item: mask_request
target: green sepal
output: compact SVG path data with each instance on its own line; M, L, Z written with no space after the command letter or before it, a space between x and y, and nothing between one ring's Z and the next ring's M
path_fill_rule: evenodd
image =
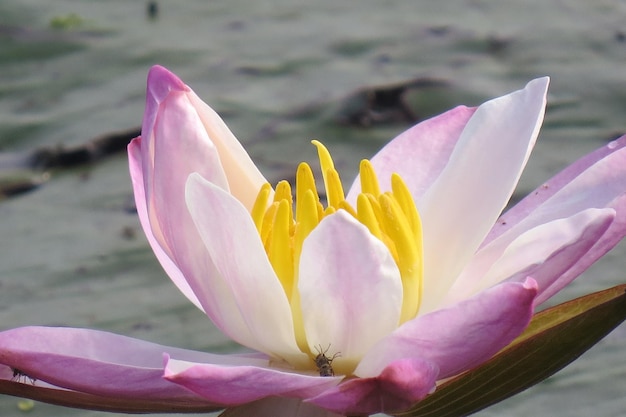
M516 394L544 380L569 364L594 345L626 319L626 283L612 288L587 295L564 303L535 314L526 330L509 345L484 364L440 384L436 391L407 412L397 415L427 417L457 417L470 415Z

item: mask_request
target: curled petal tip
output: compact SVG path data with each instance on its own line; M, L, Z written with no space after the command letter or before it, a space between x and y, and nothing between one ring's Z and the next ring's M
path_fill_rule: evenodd
M539 84L537 85L545 86L545 88L547 88L550 82L550 77L548 76L542 76L544 77L539 77L529 82L532 83Z
M532 277L527 277L525 280L523 285L525 289L532 290L534 290L536 293L538 290L538 284L535 279L531 278Z
M544 106L546 99L547 93L550 82L550 77L545 76L543 77L537 78L531 81L526 85L525 90L530 91L533 93L544 97Z
M155 65L149 70L147 85L147 92L149 97L152 96L153 100L160 104L171 91L188 91L189 87L178 77L167 69L159 65Z

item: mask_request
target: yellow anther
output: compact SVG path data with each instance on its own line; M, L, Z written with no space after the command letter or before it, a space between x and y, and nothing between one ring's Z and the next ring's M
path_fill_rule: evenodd
M377 198L371 194L360 194L356 201L358 205L358 199L362 196L366 199L377 224L377 226L380 231L380 236L374 235L380 238L388 248L394 260L398 261L398 255L397 251L395 247L395 243L384 230L384 217L381 206Z
M295 199L295 215L291 187L285 180L278 183L272 199L272 190L270 184L264 184L260 190L251 212L253 220L262 240L270 262L288 297L292 311L295 337L298 345L303 352L309 352L309 346L304 329L298 285L299 265L304 241L323 219L339 210L344 210L368 228L371 234L384 243L398 266L403 288L403 299L401 310L400 323L412 319L418 312L422 290L423 263L422 256L422 228L419 214L407 186L397 174L391 176L391 192L381 194L379 183L371 163L366 160L361 161L360 168L361 193L357 196L356 209L347 202L341 181L328 150L319 141L312 141L317 149L326 192L327 208L322 205L311 168L306 162L299 165L296 174Z
M316 140L311 141L317 147L321 170L327 195L328 206L337 209L340 202L344 200L344 196L343 187L338 173L334 168L334 163L330 154L323 144Z
M400 175L393 173L391 179L393 195L402 209L407 219L411 229L412 234L411 239L415 244L418 257L414 262L414 270L411 276L412 283L408 284L414 292L410 292L408 297L412 297L416 300L415 313L416 315L421 303L421 298L423 291L423 232L421 218L414 201L406 184ZM409 316L407 319L413 318Z
M361 192L370 194L374 196L380 195L380 189L376 175L372 165L369 160L361 160L360 165L359 174L361 186Z
M421 297L422 275L422 252L420 251L408 220L404 214L400 206L391 193L385 193L379 197L381 207L383 215L383 227L385 232L390 238L394 242L397 253L397 259L396 261L402 277L403 289L403 302L400 321L402 323L415 317L419 308Z
M373 235L382 240L382 232L380 226L373 209L372 204L368 198L365 194L359 194L357 198L357 218L360 222L366 226Z
M318 219L322 219L324 215L324 208L321 202L319 201L318 200L316 207L317 205Z
M296 221L293 237L293 268L294 272L293 285L291 297L291 307L295 333L296 341L300 349L306 352L308 348L301 309L300 296L297 286L299 275L299 266L303 243L306 238L319 223L320 217L318 207L322 207L313 182L311 184L314 186L301 192L300 183L300 176L298 176L297 196L296 201L297 206ZM307 164L308 171L311 172Z
M281 180L277 185L274 197L274 201L279 203L284 200L288 202L290 207L293 207L293 198L290 184L285 180ZM292 208L289 212L290 216L288 223L289 225L293 225L293 213Z
M403 179L398 174L393 173L391 177L392 191L395 198L410 223L411 228L417 240L419 237L419 245L421 250L422 226L421 219L412 196L411 195Z
M279 203L272 203L268 208L263 219L261 229L261 239L264 245L267 252L269 241L271 239L272 229L274 222Z
M290 221L292 208L287 200L284 199L279 202L273 204L278 204L267 251L270 262L273 268L282 284L288 298L290 298L293 290L293 278L294 274L293 253L290 232L291 226Z
M304 214L309 214L306 210L310 210L310 208L304 209L305 195L310 191L317 201L319 200L314 177L310 166L306 163L300 163L297 169L296 178L296 212L295 214L297 223L301 221ZM316 206L312 208L316 211Z
M365 196L368 200L372 209L373 212L379 224L382 224L383 220L382 210L380 204L378 200L378 196L374 196L370 194L365 194Z
M401 258L404 257L409 259L413 258L416 252L416 247L408 221L399 205L390 192L380 195L379 200L383 217L382 221L382 225L386 234L391 238L398 248L398 252Z
M338 172L334 169L328 169L325 176L326 188L327 192L328 206L333 208L338 209L341 202L344 201L345 197L343 188Z
M279 202L284 199L290 201L292 201L291 187L288 181L282 180L277 184L274 196L274 202Z
M296 265L298 265L303 242L304 240L314 228L318 225L319 221L317 206L319 204L317 195L314 195L313 191L308 189L301 198L302 201L298 201L300 209L304 213L300 215L300 219L296 224L294 235L294 261L296 261ZM297 212L295 217L298 217Z
M252 209L251 214L255 225L260 235L261 234L262 226L264 217L267 210L272 189L270 183L265 183L261 188L258 194Z
M334 164L331 156L329 152L325 146L320 142L316 140L312 140L311 142L317 149L318 153L318 157L320 161L321 169L322 173L326 171L326 170L330 168L334 168Z
M337 209L342 209L346 211L350 214L355 218L358 219L357 211L345 200L342 200L338 205Z

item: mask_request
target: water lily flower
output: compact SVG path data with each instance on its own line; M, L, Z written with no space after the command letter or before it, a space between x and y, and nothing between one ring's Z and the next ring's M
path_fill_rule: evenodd
M577 161L501 216L535 144L544 115L548 78L534 79L523 89L472 108L461 106L417 125L398 136L370 160L361 161L360 174L346 194L328 149L315 140L327 201L321 201L311 166L304 163L297 168L295 191L283 180L273 189L220 117L174 74L157 65L149 72L146 109L141 134L129 145L130 169L140 221L158 260L179 289L228 336L257 354L220 356L171 348L97 331L32 327L0 333L0 361L41 382L90 394L231 408L226 415L350 415L403 411L435 390L439 381L460 374L489 359L524 331L536 308L574 279L622 239L626 232L626 136Z

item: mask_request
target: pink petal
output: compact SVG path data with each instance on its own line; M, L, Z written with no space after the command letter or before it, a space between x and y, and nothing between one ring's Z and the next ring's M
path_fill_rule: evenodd
M363 359L355 371L356 376L369 377L378 375L389 364L402 358L418 358L435 363L440 369L439 379L449 377L469 369L483 362L508 344L524 330L533 314L533 300L537 293L536 281L528 279L523 283L504 283L486 290L471 298L449 307L421 316L400 326L396 331L373 347Z
M524 89L485 103L478 108L465 127L444 169L423 197L417 201L423 222L424 274L428 278L424 283L424 301L420 311L427 312L437 307L467 262L471 259L511 196L536 140L545 110L548 79L542 78L530 82Z
M536 306L547 300L571 282L590 267L594 263L621 242L626 235L626 193L614 199L609 206L615 210L616 214L615 218L606 231L596 242L591 249L581 256L575 257L576 263L565 272L559 276L559 279L555 281L538 296L536 300Z
M477 253L472 261L457 280L446 297L443 305L450 305L505 280L522 282L530 275L537 281L539 290L538 300L546 290L563 279L565 272L590 250L611 224L615 217L614 209L588 209L564 219L558 219L535 227L523 233L512 242L501 242L497 239Z
M203 125L218 151L222 167L226 175L231 194L240 201L250 212L261 187L267 181L253 162L246 151L217 113L197 96L194 92L190 91L188 98L197 112Z
M166 364L164 378L169 381L176 383L201 396L213 403L229 406L241 404L272 396L282 396L302 399L312 397L333 386L340 382L341 377L320 377L316 375L307 375L267 368L251 366L223 366L206 363L197 363L168 359Z
M178 173L172 173L171 177L167 179L167 172L163 164L153 177L164 177L162 181L149 184L144 182L143 187L140 181L146 177L140 178L137 166L137 153L147 151L143 145L144 137L140 142L136 140L129 147L131 173L135 190L135 197L140 220L150 243L161 264L173 281L190 300L199 305L222 331L232 337L231 332L218 320L220 307L215 305L213 290L207 286L207 277L216 276L215 268L204 247L185 203L184 188L187 177L183 180ZM152 197L159 196L155 199L144 199L143 188L152 188ZM218 299L228 303L229 297L225 296ZM146 164L145 156L141 156L141 163Z
M567 189L567 194L578 197L583 209L589 207L598 207L598 205L589 205L589 202L595 202L600 196L600 201L611 201L625 191L624 184L624 172L626 168L624 161L626 157L626 134L576 161L539 187L502 215L485 240L484 245L510 230L532 213L536 215L535 211L557 193L563 193L562 189ZM596 188L600 183L604 186ZM608 193L605 197L601 196Z
M310 358L300 352L296 344L290 307L285 293L267 257L258 233L250 215L244 206L227 192L207 181L197 174L189 176L187 187L187 204L201 238L200 244L206 251L206 255L215 266L215 273L202 277L203 290L214 308L212 318L222 328L227 329L230 336L242 344L260 351L279 356L293 363L300 361L310 362Z
M142 128L142 137L152 140L153 136L159 144L150 143L148 152L143 155L152 160L161 146L173 146L176 154L181 156L189 164L181 167L181 176L186 177L192 172L199 172L205 178L231 191L249 210L260 188L266 181L245 150L216 112L205 103L186 85L175 75L162 66L153 66L149 71L146 106ZM158 119L169 111L174 112L165 123ZM217 168L225 175L221 178L214 176Z
M208 402L184 389L163 379L163 353L169 352L186 359L234 365L249 364L267 364L267 360L258 360L229 356L214 355L164 346L105 332L84 329L37 327L24 327L0 332L0 363L19 369L30 377L59 387L102 396L113 396L138 399L168 399L172 401L194 401L208 404Z
M218 154L187 96L190 90L175 76L161 67L152 67L148 77L146 105L141 138L134 141L129 147L130 165L138 211L145 232L159 260L174 282L191 301L200 306L211 316L212 310L205 298L201 284L202 277L212 274L214 268L207 256L186 206L184 198L185 183L190 172L199 172L220 186L227 188L227 182L221 167Z
M568 217L588 208L609 208L615 210L615 219L604 234L597 241L591 249L577 259L574 265L547 291L543 291L537 301L541 303L574 279L623 239L626 233L626 136L619 139L583 158L544 184L501 217L488 236L481 251L490 250L494 256L498 256L498 250L486 248L491 247L503 247L525 231L538 225L560 218Z
M345 211L341 210L323 219L305 240L300 261L298 285L307 340L313 352L316 346L330 347L331 354L340 353L335 363L348 362L353 367L373 344L397 327L402 303L402 286L398 269L387 247L370 233L368 229Z
M195 106L190 99L191 90L172 74L161 67L154 67L149 74L146 111L142 137L131 144L129 151L138 209L146 234L162 264L179 288L195 303L199 304L220 329L234 339L252 346L249 342L254 340L237 309L230 287L223 283L203 243L189 212L185 199L185 185L190 174L196 172L219 187L228 190L228 183L220 161L218 150L213 141L220 139L209 137ZM216 129L223 134L225 127ZM206 118L207 109L203 109L203 114Z
M194 293L183 274L167 252L161 245L154 235L151 228L147 210L141 161L141 137L137 137L131 142L128 148L130 173L134 191L135 201L139 219L145 234L155 254L161 265L171 279L183 294L199 308L203 310L200 302Z
M265 417L269 416L276 417L342 417L342 415L320 408L312 404L303 402L302 400L296 398L270 397L238 406L229 408L222 413L219 417Z
M459 106L442 114L422 122L404 132L383 147L371 160L383 189L389 190L391 174L395 172L402 176L413 196L418 197L422 196L445 167L455 146L464 128L476 109L463 106ZM349 191L347 200L354 203L361 190L359 177L357 177Z
M396 360L388 364L377 377L350 379L310 400L310 402L330 410L347 415L367 415L379 412L391 413L405 410L428 395L435 388L435 384L439 371L436 365L429 361L414 357Z

